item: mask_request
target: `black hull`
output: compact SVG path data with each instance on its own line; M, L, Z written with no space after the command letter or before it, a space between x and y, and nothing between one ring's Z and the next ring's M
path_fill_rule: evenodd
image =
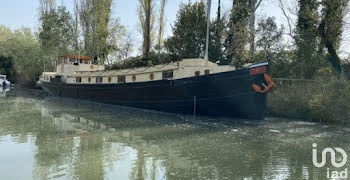
M118 84L67 84L56 81L49 83L41 81L38 83L45 91L54 96L82 99L105 103L169 112L213 116L218 116L238 118L260 120L264 119L265 108L266 104L266 94L257 93L252 88L252 83L261 84L264 80L264 74L250 75L248 69L240 70L197 77L174 80L165 80L146 82Z

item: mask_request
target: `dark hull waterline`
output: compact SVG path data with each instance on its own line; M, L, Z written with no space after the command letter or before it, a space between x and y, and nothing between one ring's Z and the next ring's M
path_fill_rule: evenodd
M173 80L165 80L145 82L118 84L69 84L63 83L58 79L51 79L50 83L42 81L38 83L45 91L54 96L90 100L92 101L154 110L186 114L191 114L211 116L217 116L260 120L264 119L265 108L266 104L266 94L258 93L252 89L252 83L261 84L264 80L264 74L249 75L249 69L240 70L189 78Z

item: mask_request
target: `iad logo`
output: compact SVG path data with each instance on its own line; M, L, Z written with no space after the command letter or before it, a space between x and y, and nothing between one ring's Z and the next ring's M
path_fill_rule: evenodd
M313 165L316 167L321 168L325 166L327 159L327 154L330 154L331 162L332 166L336 168L340 168L344 166L347 162L347 155L345 151L341 148L333 148L335 149L329 148L325 148L322 152L322 158L320 163L318 162L317 151L317 145L315 142L313 145L312 155ZM330 172L328 167L327 170L327 178L347 178L348 176L348 172L347 168L343 171L337 172L339 171L334 171ZM340 162L336 162L336 151L342 155L342 161Z

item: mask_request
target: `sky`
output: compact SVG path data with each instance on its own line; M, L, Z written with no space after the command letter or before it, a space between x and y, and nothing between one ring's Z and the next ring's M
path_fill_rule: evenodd
M22 27L29 27L33 30L37 30L40 26L38 19L39 0L0 0L0 25L6 25L12 29L16 29ZM136 41L141 42L141 36L139 30L137 11L138 0L114 0L112 7L112 18L119 18L122 24L135 34ZM264 0L257 13L257 20L262 18L271 16L274 17L280 26L285 20L279 8L275 5L274 0ZM200 1L198 0L168 0L166 8L166 23L165 36L167 37L172 35L171 28L176 18L176 14L180 4L183 2L193 1ZM348 33L350 28L346 28L341 50L350 53L350 33ZM228 12L231 8L232 4L232 0L221 0L222 12ZM73 0L57 0L57 5L65 5L69 10L73 10ZM212 0L211 17L214 18L216 14L218 5L218 0ZM159 2L159 0L155 0L155 2Z
M23 26L30 27L35 30L40 26L38 20L38 16L39 0L0 0L0 24L2 24L10 27L14 30ZM137 12L137 6L138 0L114 0L112 8L112 17L117 17L121 20L122 24L128 27L133 29L137 29L138 23ZM168 0L166 8L166 20L167 30L166 34L169 35L171 34L171 26L176 19L176 15L179 5L183 2L187 2L190 0ZM262 6L269 15L279 16L279 8L266 4ZM63 4L71 10L73 9L73 0L57 0L57 5ZM227 11L231 8L232 0L221 0L223 12ZM214 17L216 13L218 4L218 0L212 0L212 17ZM160 0L156 0L157 3ZM192 0L193 2L197 0Z

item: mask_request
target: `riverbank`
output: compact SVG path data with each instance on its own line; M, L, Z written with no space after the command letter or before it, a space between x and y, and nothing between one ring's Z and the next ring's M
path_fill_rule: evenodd
M338 78L332 77L332 78L309 80L292 80L276 79L277 89L268 95L267 110L267 115L282 117L303 119L309 121L325 122L330 123L343 123L350 124L350 86L349 82Z

